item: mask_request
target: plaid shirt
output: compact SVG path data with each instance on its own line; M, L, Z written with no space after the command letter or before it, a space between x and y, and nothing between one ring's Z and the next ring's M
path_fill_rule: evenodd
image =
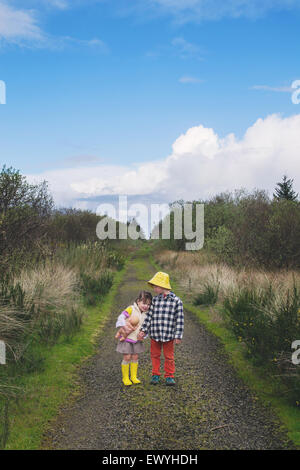
M172 292L171 291L165 296L162 294L153 297L151 306L141 327L142 332L143 331L156 341L166 342L175 339L182 339L184 326L184 322L183 305L181 299Z

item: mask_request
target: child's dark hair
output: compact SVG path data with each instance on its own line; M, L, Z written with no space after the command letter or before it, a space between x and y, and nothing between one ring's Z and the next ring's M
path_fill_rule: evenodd
M136 303L140 301L151 301L149 302L151 305L152 299L152 294L150 292L142 290L139 294L135 301Z

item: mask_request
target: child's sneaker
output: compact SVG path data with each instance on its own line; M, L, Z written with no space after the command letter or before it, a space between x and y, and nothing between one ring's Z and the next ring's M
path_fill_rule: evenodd
M170 386L175 385L175 381L174 378L170 377L167 377L166 380L166 385Z
M160 376L156 375L153 375L150 383L156 385L154 384L158 384L160 380Z

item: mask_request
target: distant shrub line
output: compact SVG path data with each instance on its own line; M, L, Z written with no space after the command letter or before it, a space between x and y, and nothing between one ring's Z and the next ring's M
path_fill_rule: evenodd
M204 203L204 245L203 250L209 254L212 260L239 267L248 266L262 267L271 269L282 268L300 268L300 202L296 200L291 200L274 198L270 199L267 193L261 189L250 193L244 190L239 191L222 193L208 200L193 201L194 206L198 203ZM186 238L177 240L174 236L174 217L171 212L170 221L171 232L170 240L159 240L159 244L168 249L180 251L185 250ZM172 205L183 205L185 201L176 201Z

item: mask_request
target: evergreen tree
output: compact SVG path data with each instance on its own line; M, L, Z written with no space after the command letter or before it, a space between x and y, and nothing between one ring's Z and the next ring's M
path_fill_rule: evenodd
M283 176L283 180L281 183L277 183L277 187L275 188L275 192L273 195L274 198L278 200L282 200L282 199L294 201L298 199L298 193L296 194L292 187L293 185L293 181L292 179L288 179L286 175Z

